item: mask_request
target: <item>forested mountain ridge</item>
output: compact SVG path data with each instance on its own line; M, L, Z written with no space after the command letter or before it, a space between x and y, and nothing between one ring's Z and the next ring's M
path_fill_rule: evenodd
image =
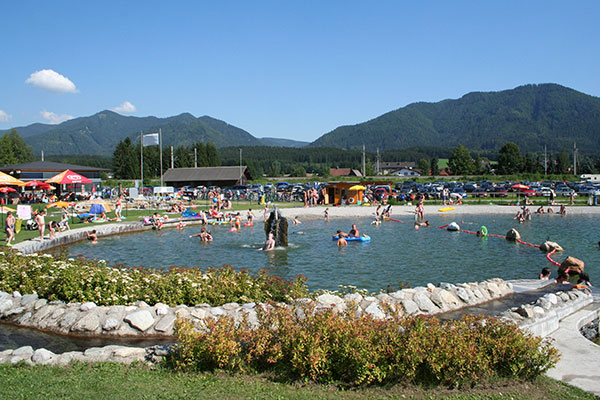
M523 152L542 152L546 143L550 151L558 151L564 148L572 148L574 141L582 151L591 153L600 151L600 99L556 84L522 85L514 89L497 92L473 92L455 100L445 100L435 103L414 103L366 122L350 126L341 126L324 135L308 146L315 147L335 147L358 150L364 144L369 151L399 149L417 146L437 146L452 147L462 144L472 150L496 150L509 141L517 143Z
M211 142L218 147L237 145L261 145L260 141L245 131L221 121L206 116L197 118L188 113L166 118L124 116L109 110L105 110L91 116L72 119L57 125L35 124L21 128L15 128L20 132L25 132L24 137L27 143L32 146L37 155L42 149L47 154L54 154L58 155L73 154L111 155L119 141L130 136L135 142L141 132L148 133L162 129L164 145L190 145L197 142Z

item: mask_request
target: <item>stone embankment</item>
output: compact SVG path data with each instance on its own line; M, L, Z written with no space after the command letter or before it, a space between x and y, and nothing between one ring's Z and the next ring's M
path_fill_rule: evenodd
M183 305L171 307L160 303L150 306L142 301L129 306L98 306L93 303L67 303L42 299L35 294L6 293L0 291L0 319L23 326L66 334L98 336L114 335L123 337L142 336L173 336L176 318L186 318L192 321L198 329L202 329L205 319L227 316L239 321L245 318L251 326L258 326L257 309L263 304L249 303L243 304L229 303L219 307L213 307L207 304L192 306ZM312 304L319 310L332 308L335 312L342 312L350 307L357 306L357 312L371 315L375 318L386 318L389 313L415 315L419 314L432 315L482 303L505 296L513 292L511 284L500 279L494 279L478 283L449 284L444 283L437 287L431 284L424 287L404 289L391 293L382 293L376 296L363 296L357 293L348 294L343 297L326 293L312 299L299 299L297 305ZM71 356L80 361L97 361L104 360L128 362L148 359L148 350L140 349L128 350L122 346L106 346L103 350L89 349L81 354L75 352ZM69 356L52 355L47 350L39 349L35 351L27 347L0 353L0 362L16 362L26 359L33 363L64 362Z
M527 330L537 336L543 337L547 336L558 329L561 320L570 315L585 307L593 302L593 297L589 289L562 291L546 294L537 300L532 304L527 304L511 308L500 315L503 319L517 323L522 329Z

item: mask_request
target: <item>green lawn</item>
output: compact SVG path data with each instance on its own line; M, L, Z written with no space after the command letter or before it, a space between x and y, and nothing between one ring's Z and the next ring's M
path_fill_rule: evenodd
M202 399L367 399L402 398L453 399L461 400L472 399L594 399L595 397L571 386L543 377L534 382L503 382L466 390L426 389L410 386L406 387L398 385L390 387L345 390L334 387L310 384L275 382L264 376L229 375L222 373L177 373L162 368L154 369L141 365L127 366L111 363L99 364L73 364L67 367L29 366L24 364L16 365L0 365L0 398L5 399L179 399L187 398Z

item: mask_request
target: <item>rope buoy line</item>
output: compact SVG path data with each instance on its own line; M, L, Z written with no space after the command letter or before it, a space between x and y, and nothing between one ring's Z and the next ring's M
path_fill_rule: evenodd
M562 265L550 258L556 252L556 248L546 255L547 260L557 267ZM515 240L521 244L526 245L532 247L539 248L542 246L523 241L520 239ZM502 235L488 234L487 232L487 228L483 227L481 228L485 228L485 233L484 237L490 237L505 238L507 237ZM466 230L462 230L458 231L464 233L477 235L477 232L470 231ZM396 219L390 217L389 220L396 222L402 223L406 223L406 222ZM443 229L449 226L451 224L446 224L436 228L439 229Z

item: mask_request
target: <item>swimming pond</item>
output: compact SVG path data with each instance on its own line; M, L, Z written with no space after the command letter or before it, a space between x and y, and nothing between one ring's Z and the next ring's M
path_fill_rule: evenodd
M166 268L170 266L213 267L230 264L237 269L244 268L254 271L265 268L276 275L289 279L301 274L307 277L310 289L337 289L339 285L350 285L374 291L390 287L397 289L401 282L408 282L412 287L429 283L479 281L496 277L507 279L536 278L543 267L550 267L556 277L555 270L539 249L497 238L481 238L461 232L450 232L434 228L455 221L465 230L475 231L484 224L490 233L503 235L513 227L520 232L524 241L539 244L548 238L561 244L565 249L564 254L555 255L554 259L560 262L568 255L582 259L593 284L600 282L598 238L596 231L597 217L582 215L534 215L532 221L520 224L508 215L462 215L439 214L427 216L432 227L414 230L411 215L393 217L406 223L387 221L378 226L371 225L372 218L336 218L327 222L321 219L305 220L299 225L289 227L289 247L268 252L258 251L265 239L262 221L239 232L231 233L228 226L209 226L215 240L209 244L188 236L200 232L200 226L188 226L182 230L166 229L101 238L98 244L80 242L68 247L70 256L82 255L87 258L104 259L111 263L122 263L127 265ZM331 238L338 228L348 232L353 223L357 224L360 231L372 237L369 243L353 242L339 249Z

